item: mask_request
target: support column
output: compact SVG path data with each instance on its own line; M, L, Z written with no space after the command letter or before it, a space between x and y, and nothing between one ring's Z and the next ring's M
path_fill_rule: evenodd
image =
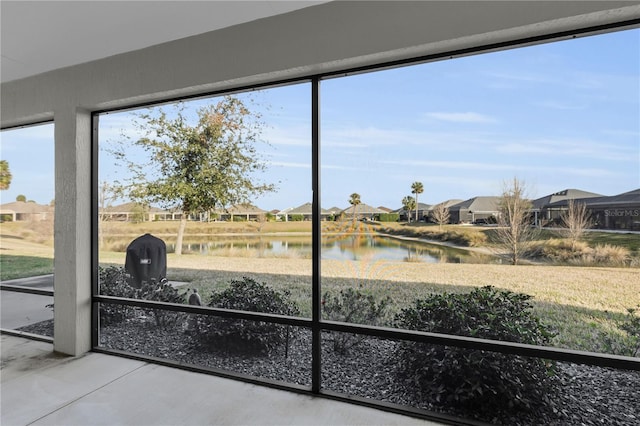
M74 108L62 108L54 112L55 126L55 217L54 232L55 236L54 253L54 351L76 356L91 350L91 252L91 114L87 111L81 111Z

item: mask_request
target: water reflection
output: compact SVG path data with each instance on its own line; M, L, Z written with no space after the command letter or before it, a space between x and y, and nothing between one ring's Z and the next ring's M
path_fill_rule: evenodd
M327 235L323 237L322 246L322 259L346 260L359 260L374 261L379 260L436 263L496 263L496 257L477 253L466 250L434 244L401 240L390 237L360 234L360 235L341 236ZM190 242L183 247L185 251L207 255L238 257L253 257L298 258L310 259L312 252L311 237L280 237L220 237L210 241ZM170 252L175 248L169 243L167 247Z

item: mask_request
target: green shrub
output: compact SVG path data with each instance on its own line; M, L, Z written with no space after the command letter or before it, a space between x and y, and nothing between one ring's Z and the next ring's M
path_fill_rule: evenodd
M302 214L291 214L293 215L289 215L288 219L290 220L288 221L304 221L304 215Z
M129 275L123 267L110 266L105 268L99 267L100 294L109 296L175 303L185 303L185 295L179 293L179 291L166 281L149 283L143 283L142 287L138 289L131 286L128 282ZM130 306L104 303L100 307L100 320L103 325L115 324L134 317L136 311L141 309ZM174 324L182 317L179 313L157 309L141 310L154 318L157 325L162 326Z
M289 338L289 326L259 321L236 319L213 316L209 316L202 322L200 335L201 343L210 347L221 346L230 351L242 352L265 353L273 350ZM285 315L299 315L299 309L290 299L290 292L286 291L280 292L269 287L264 283L259 283L250 278L243 277L243 280L231 280L230 287L223 291L214 291L208 306L218 308Z
M146 300L182 304L186 302L186 293L181 293L167 281L164 280L159 282L143 283L141 288L136 291L136 298ZM176 312L159 309L150 309L145 312L154 317L157 326L166 326L173 325L181 321L183 316L181 312Z
M624 355L632 356L636 356L640 355L640 308L640 304L635 308L628 308L625 319L620 323L620 328L626 332L632 340L632 343Z
M381 213L378 220L381 222L398 222L399 220L399 214L397 213Z
M128 275L123 267L108 266L110 267L99 267L99 293L102 295L129 298L136 298L136 289L132 287L128 284ZM106 303L100 304L100 319L101 325L111 325L119 323L134 316L135 312L135 308L130 306Z
M347 288L336 293L328 292L324 293L322 300L322 305L323 319L351 323L371 325L382 325L385 320L387 309L390 303L391 299L388 297L376 303L374 295L367 295L360 291L352 288ZM333 350L341 354L346 354L349 350L362 342L365 336L349 333L338 333L330 332L333 343Z
M542 410L550 404L556 383L552 375L553 364L540 359L476 350L412 342L404 342L399 345L397 356L398 366L397 375L419 397L426 395L443 405L456 407L462 410L466 415L491 419L499 413L516 410ZM396 326L407 329L537 345L545 345L554 335L532 315L529 295L497 290L492 286L475 289L469 294L435 294L425 299L415 301L415 306L403 309L395 318Z

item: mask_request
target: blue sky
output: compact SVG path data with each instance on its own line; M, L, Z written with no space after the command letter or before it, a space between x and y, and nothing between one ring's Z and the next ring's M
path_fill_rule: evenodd
M400 207L400 200L410 193L411 182L420 181L425 187L419 201L433 204L449 199L467 199L475 196L500 194L506 181L516 177L524 181L533 199L567 188L575 188L611 196L640 187L640 29L375 72L326 80L321 83L321 121L322 207L348 207L349 193L359 192L363 202L375 206ZM254 200L263 209L281 209L311 202L310 85L306 83L253 93L266 123L262 136L270 145L260 146L269 168L261 179L278 185L278 191ZM53 130L52 125L2 132L2 158L9 161L14 180L10 189L1 193L3 204L22 194L42 204L53 200ZM120 137L121 131L130 131L130 113L114 113L101 117L100 140L103 147ZM100 178L107 181L123 174L103 152L100 159ZM208 102L200 99L194 106Z

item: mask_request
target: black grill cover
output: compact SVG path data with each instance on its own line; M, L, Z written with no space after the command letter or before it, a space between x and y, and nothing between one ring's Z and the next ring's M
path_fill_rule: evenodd
M126 252L125 270L131 275L131 285L140 288L143 282L160 281L166 277L166 245L164 241L148 233L137 238L130 243Z

